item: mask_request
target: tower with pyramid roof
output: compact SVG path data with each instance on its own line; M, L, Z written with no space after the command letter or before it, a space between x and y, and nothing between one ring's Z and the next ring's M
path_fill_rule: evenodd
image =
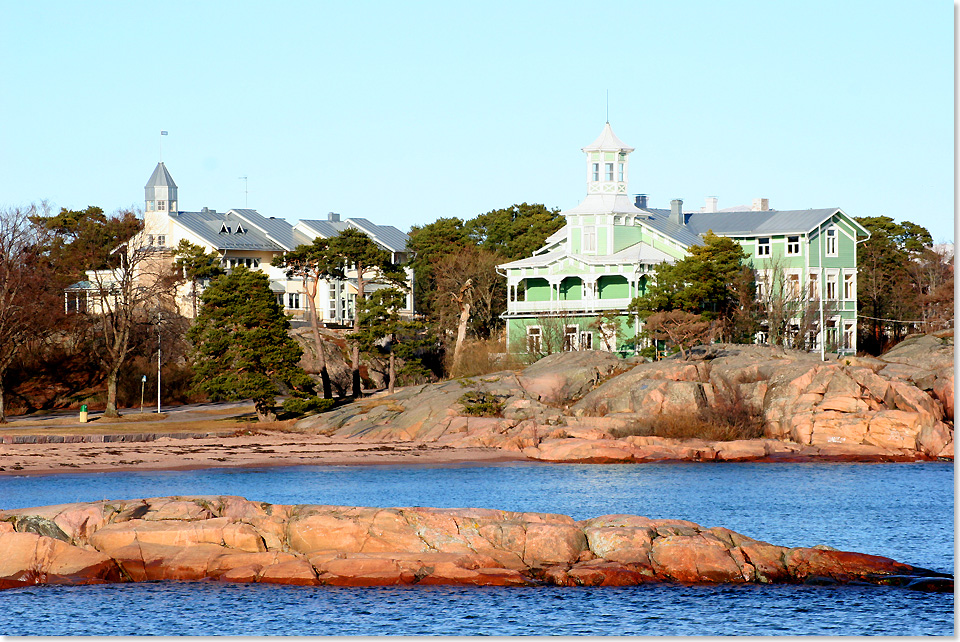
M144 231L151 239L162 238L169 234L169 223L168 214L177 212L177 186L163 162L159 162L145 186Z

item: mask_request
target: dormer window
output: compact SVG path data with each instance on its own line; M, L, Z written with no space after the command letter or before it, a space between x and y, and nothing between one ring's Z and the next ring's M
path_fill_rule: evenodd
M219 234L229 234L230 232L230 228L229 228L224 224L222 224Z
M238 223L238 225L235 232L233 233L238 234L243 234L246 232L245 231L242 227L242 225Z

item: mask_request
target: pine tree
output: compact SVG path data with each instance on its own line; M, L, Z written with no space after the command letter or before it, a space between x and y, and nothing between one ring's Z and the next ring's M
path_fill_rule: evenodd
M288 389L309 390L313 383L298 364L302 351L288 333L289 324L269 287L268 276L240 267L214 280L201 296L203 304L195 324L187 334L194 347L194 386L216 400L253 400L259 420L265 421L274 419L272 409L276 395L281 393L281 386Z
M359 349L367 353L387 352L389 356L388 383L388 392L393 393L397 376L396 359L398 355L407 360L407 368L416 368L414 353L420 342L418 338L423 334L424 328L423 324L416 321L403 319L399 312L405 305L406 294L398 288L390 287L377 290L358 302L357 316L359 321L359 329L348 336L355 342Z
M323 396L326 400L332 398L332 388L326 362L322 338L319 329L319 321L316 306L316 296L320 279L344 279L344 261L336 253L329 240L318 237L309 245L304 244L281 256L276 256L271 263L275 267L286 268L288 278L300 277L303 283L313 338L318 359Z

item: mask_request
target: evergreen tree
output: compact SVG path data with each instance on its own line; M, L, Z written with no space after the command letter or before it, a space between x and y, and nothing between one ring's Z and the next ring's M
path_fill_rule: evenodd
M286 268L288 278L299 276L303 282L311 328L319 365L323 397L327 399L332 399L332 388L326 362L323 343L319 328L319 321L315 299L320 279L344 279L344 261L332 246L330 240L317 237L310 245L300 245L291 252L275 257L272 262L272 266Z
M330 240L330 250L355 270L357 277L357 303L354 315L354 334L360 333L361 327L359 308L365 296L365 285L372 279L380 279L395 283L405 281L405 276L396 265L392 264L390 253L382 249L366 234L354 228L347 228ZM360 363L359 364L360 346L355 341L352 356L352 385L354 397L361 397L361 392Z
M175 260L173 269L179 279L189 280L191 284L191 296L193 307L193 317L198 315L199 284L204 281L208 281L225 273L221 265L221 258L215 251L207 253L203 247L190 242L182 238L174 252Z
M268 276L239 266L226 275L218 278L201 294L203 305L195 324L187 334L194 347L195 386L215 400L253 400L260 421L271 420L274 416L272 410L276 395L281 394L281 386L288 389L309 390L313 383L298 364L302 351L288 333L289 324L270 289Z
M655 312L666 312L678 310L701 316L708 321L719 321L718 327L745 328L750 325L741 319L744 303L751 300L752 279L745 278L743 262L745 255L740 245L731 239L717 236L710 231L705 235L703 244L692 246L687 257L672 264L664 263L657 266L655 283L651 285L644 296L634 299L630 306L631 312L645 318ZM737 334L743 334L742 329Z
M405 369L417 369L415 352L422 342L418 340L424 330L424 325L414 320L406 320L401 317L399 311L404 307L406 294L398 288L390 287L376 290L359 302L357 313L360 329L348 336L356 343L361 351L368 353L378 353L387 352L389 360L388 379L388 392L393 393L397 376L396 359L398 355L406 360Z
M566 220L560 214L560 209L549 209L543 205L522 203L508 208L490 211L466 222L465 229L468 235L478 247L497 253L507 260L515 260L529 256L543 245L546 238L564 226Z

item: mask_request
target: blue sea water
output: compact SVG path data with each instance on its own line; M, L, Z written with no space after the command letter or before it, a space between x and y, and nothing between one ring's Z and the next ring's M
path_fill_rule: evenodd
M926 568L954 572L954 472L952 464L743 464L559 465L525 464L443 467L312 467L59 475L0 478L0 508L12 508L71 502L175 495L230 494L266 502L385 506L481 507L568 514L576 519L618 513L685 519L707 526L723 526L755 538L786 546L830 545L836 548L882 555ZM181 635L376 635L380 634L505 635L953 635L954 596L883 587L729 586L652 585L626 588L494 588L414 587L363 589L224 584L203 582L69 587L34 587L0 592L0 634Z

